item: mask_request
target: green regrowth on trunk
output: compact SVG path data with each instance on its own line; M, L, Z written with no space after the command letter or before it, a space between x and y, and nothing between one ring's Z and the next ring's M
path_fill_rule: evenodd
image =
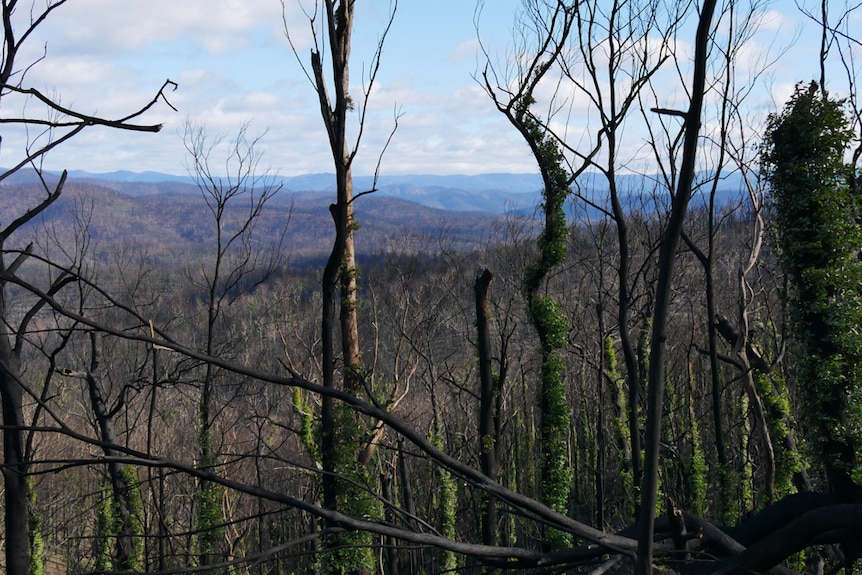
M44 542L42 538L42 519L37 504L37 496L32 478L28 480L28 502L29 524L30 550L30 575L44 575Z
M363 465L357 461L357 452L367 433L367 428L352 409L342 403L333 408L333 432L336 449L334 468L338 470L336 485L337 509L346 515L374 520L383 517L382 507L379 500L375 495L376 470L373 466ZM322 560L321 573L332 574L363 572L374 572L376 563L376 558L374 550L375 538L372 533L361 531L346 531L327 536L325 544L326 556Z
M812 433L811 446L818 455L831 491L840 500L862 500L862 292L862 263L858 258L862 235L858 221L861 205L855 175L843 158L854 136L842 102L831 99L827 92L813 82L799 85L781 113L770 116L762 156L763 170L770 186L777 225L781 261L791 281L790 306L797 360L794 372L808 426Z
M209 561L208 557L216 552L223 539L224 527L224 518L222 508L222 498L224 491L222 487L209 481L203 481L195 495L197 510L195 518L195 525L198 553L205 563ZM212 428L201 420L199 424L198 440L201 457L199 467L205 471L214 472L214 467L217 462L212 449Z
M457 489L454 478L447 470L437 467L436 476L438 484L437 495L437 531L443 536L455 541L456 535L456 513ZM440 550L440 572L455 572L458 568L458 556L453 552L446 550ZM431 436L432 443L439 449L444 451L445 447L440 429ZM435 427L439 428L439 422L435 422Z
M565 365L562 352L567 340L568 323L558 303L550 297L538 294L550 273L565 260L567 229L564 203L569 194L568 177L564 158L555 139L526 112L521 115L522 133L529 143L540 168L544 185L543 193L544 227L538 241L539 254L537 260L526 270L523 290L527 299L529 317L538 334L541 347L541 377L540 392L542 453L541 472L541 496L544 503L558 512L567 513L573 477L568 455L568 437L570 418L564 380ZM549 549L559 549L572 545L572 535L553 529L546 529L545 546Z

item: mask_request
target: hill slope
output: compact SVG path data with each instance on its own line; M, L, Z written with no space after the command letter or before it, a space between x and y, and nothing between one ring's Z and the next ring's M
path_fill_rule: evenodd
M73 241L77 229L85 226L99 258L107 258L121 247L135 246L159 262L179 262L212 249L216 238L215 220L200 192L190 193L186 184L110 183L71 180L66 186L59 200L52 205L31 228L50 228L64 243ZM382 252L405 250L408 245L417 243L427 252L443 248L460 250L477 248L488 241L494 227L502 223L503 217L497 214L435 209L397 198L372 194L360 198L356 204L357 221L362 227L357 236L357 249L359 257L371 257ZM283 237L284 250L294 263L318 261L326 257L332 245L333 227L328 208L332 195L316 192L297 193L281 192L267 204L257 221L252 238L262 246L275 245ZM4 183L0 188L4 200L0 205L0 221L9 222L37 203L45 194L37 185L21 183ZM224 231L229 233L246 218L249 200L238 197L226 210ZM140 193L141 185L148 188L148 193ZM133 193L125 192L128 185Z

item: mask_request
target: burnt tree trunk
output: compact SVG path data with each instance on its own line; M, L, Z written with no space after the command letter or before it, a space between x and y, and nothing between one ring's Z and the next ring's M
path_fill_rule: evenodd
M685 130L678 186L672 204L671 213L660 248L659 267L652 327L648 387L647 419L644 445L645 449L644 468L641 496L637 566L637 575L651 575L652 569L654 522L657 490L661 428L664 404L665 366L665 344L670 302L671 285L674 271L676 255L691 194L694 177L706 80L709 37L717 0L705 0L701 8L695 42L694 72L689 109L685 115Z
M489 270L485 270L475 281L474 290L477 319L480 386L479 434L480 442L480 458L481 472L496 482L498 473L496 424L496 397L500 392L496 388L491 368L490 332L488 322L488 289L493 276ZM482 497L481 522L482 542L486 545L493 546L497 544L497 503L494 497L486 493Z
M135 569L133 558L134 550L133 506L129 482L124 464L116 460L120 453L111 446L118 444L111 415L107 407L95 373L98 368L98 357L96 347L96 333L90 332L91 360L90 368L84 375L87 385L92 408L97 422L103 452L108 459L107 466L113 500L114 509L119 520L119 530L116 541L117 568L128 571Z
M20 359L10 342L9 333L3 333L0 337L0 398L2 402L3 444L4 514L7 575L28 575L30 559L28 515L27 503L28 499L27 473L28 467L24 456L23 439L24 428L22 403L23 391L20 381ZM2 291L0 293L0 307L5 308ZM0 317L6 316L0 310Z

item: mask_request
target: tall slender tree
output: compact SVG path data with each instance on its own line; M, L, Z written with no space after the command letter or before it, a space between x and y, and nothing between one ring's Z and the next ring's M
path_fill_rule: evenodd
M321 323L323 384L329 388L339 387L350 394L360 394L365 388L369 375L362 361L359 331L358 270L356 263L354 236L359 227L355 217L354 203L362 194L374 192L374 187L355 195L353 184L353 164L363 132L368 101L381 61L383 43L395 16L398 2L393 2L389 19L376 49L361 101L357 102L350 93L350 64L356 0L325 0L316 4L310 21L314 44L310 56L310 77L317 97L335 168L336 200L329 208L334 224L335 238L322 276L322 316ZM320 427L321 455L323 470L323 504L332 510L347 505L360 515L373 514L375 506L368 492L377 481L360 459L367 463L369 455L363 453L363 442L373 444L373 433L366 432L356 413L337 405L327 395L322 402ZM360 540L349 541L342 554L344 561L328 561L333 572L367 570L374 561L368 536L359 535ZM335 310L338 309L343 384L336 386ZM353 111L359 112L357 141L351 142L348 132L348 121ZM298 59L302 61L293 42L290 29L285 19L285 33ZM337 472L351 476L353 481L337 481ZM347 540L336 536L335 548Z
M203 349L207 355L235 355L237 343L225 337L228 309L241 296L270 279L283 262L282 250L283 231L281 237L269 238L269 244L262 248L255 234L256 225L265 206L281 188L270 173L259 170L261 136L248 138L246 125L239 128L235 140L227 142L221 137L208 138L205 125L186 122L183 141L189 155L188 168L213 218L215 241L213 256L199 267L190 267L185 271L189 281L205 294L205 329ZM214 473L218 472L218 454L216 450L216 415L220 410L217 387L222 373L209 362L202 366L198 407L198 459L200 467ZM199 561L204 566L217 560L218 549L223 539L222 489L206 479L200 479L197 492L196 525ZM227 173L216 173L213 164L225 166Z
M535 261L525 271L523 290L527 302L528 314L538 336L540 345L540 381L538 395L541 439L540 488L542 501L557 512L567 512L572 475L568 454L568 443L570 415L567 403L562 350L566 344L567 324L557 301L542 291L550 275L563 262L566 252L567 228L564 204L570 192L567 165L557 141L531 109L536 102L535 91L561 52L573 22L573 9L558 3L552 10L549 34L539 37L540 46L533 58L527 60L519 75L516 89L502 97L497 95L501 90L492 83L488 67L484 76L485 88L499 109L524 139L536 160L543 181L542 204L544 223L538 242L539 252ZM553 529L546 529L544 535L544 545L550 549L559 549L571 545L572 540L569 534Z
M700 9L695 41L694 67L691 82L689 107L683 116L685 121L683 145L678 184L673 198L669 220L662 238L659 257L659 269L652 323L648 380L647 418L644 439L645 453L640 506L637 573L641 575L649 575L652 571L654 522L658 483L662 419L664 414L664 404L666 345L670 298L677 252L694 180L702 113L706 84L710 37L717 0L705 0Z
M113 446L119 444L113 420L124 406L122 399L111 409L107 404L98 375L99 357L96 332L89 332L91 355L89 368L83 372L74 372L68 369L63 370L64 376L81 378L86 382L92 410L95 416L103 451L108 460L107 467L110 492L106 494L101 518L104 522L97 531L95 545L103 551L97 554L97 568L111 570L114 565L121 570L140 571L143 566L142 504L139 483L134 468L118 460L119 454ZM115 540L115 551L111 553L109 541Z
M499 415L497 411L499 403L497 396L502 392L495 384L495 378L492 372L492 360L489 323L488 292L493 275L486 268L481 275L477 277L474 286L474 293L477 321L477 348L479 359L480 394L479 423L479 435L480 465L483 472L493 480L498 480L498 454L499 446L498 427ZM486 493L483 497L480 521L483 544L490 545L497 545L497 501Z

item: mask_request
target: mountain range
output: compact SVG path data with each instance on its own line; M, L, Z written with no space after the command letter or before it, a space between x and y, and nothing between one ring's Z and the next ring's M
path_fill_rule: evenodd
M16 236L22 246L46 230L53 240L64 246L76 246L80 242L82 225L86 227L86 236L92 240L91 252L100 261L107 261L131 247L146 254L149 260L162 264L183 263L205 254L215 245L217 228L213 219L214 213L197 186L184 179L162 175L100 175L76 173L71 174L59 198ZM472 251L488 244L505 224L507 216L489 211L441 209L383 194L369 194L356 203L357 222L363 229L356 239L359 258L376 258L383 254L436 253L440 251ZM325 191L292 191L285 187L270 199L256 219L253 241L265 250L280 248L297 265L317 265L326 258L332 246L333 226L328 207L334 195ZM16 220L45 198L45 191L34 173L21 172L0 182L0 222L7 223ZM222 232L227 235L240 228L249 215L248 195L239 195L228 202L223 213ZM57 174L47 174L47 181L59 178Z
M380 177L376 185L377 191L356 201L357 220L363 229L356 242L360 257L377 257L383 253L399 253L412 250L428 254L443 250L474 250L495 241L511 217L522 218L533 231L538 231L537 207L541 204L541 180L538 174L487 174L470 176L442 176L424 175ZM134 245L147 251L153 259L163 262L184 260L215 242L215 226L203 195L192 178L153 172L112 172L105 175L73 170L62 195L31 227L55 229L67 241L74 242L74 230L83 217L103 256L122 246ZM259 242L268 243L280 236L295 262L320 263L332 246L332 224L328 207L334 200L334 175L316 174L273 179L281 187L259 217L256 232ZM1 181L0 222L13 221L45 197L34 172L23 170ZM670 196L665 192L655 193L656 182L648 176L622 176L616 180L626 208L650 213L661 209ZM568 209L574 222L599 218L607 202L607 180L588 173L577 183L579 195L595 202L568 202ZM742 182L738 175L725 178L719 186L719 204L739 196ZM225 213L228 228L248 215L248 202L237 198ZM356 177L353 184L356 194L374 187L373 177ZM693 199L695 207L702 198ZM48 174L48 180L60 175Z
M515 211L532 211L540 201L542 184L540 174L482 174L478 175L414 175L380 176L375 185L374 176L354 176L354 191L358 193L376 188L375 195L401 199L432 208L457 211L480 211L500 214ZM199 193L194 180L191 176L180 176L155 172L141 172L119 171L107 173L93 173L77 170L69 172L70 180L84 182L97 182L132 195L142 195L170 191L182 193L184 187L188 186L187 192ZM282 192L320 192L335 193L335 175L330 173L272 177L274 183L282 186Z
M542 201L542 181L539 174L511 173L490 173L475 175L411 175L381 176L376 180L371 176L354 176L354 192L358 193L375 189L374 195L404 200L430 208L462 212L467 211L486 212L496 214L533 214ZM75 181L96 182L131 195L144 195L169 191L177 193L199 193L193 177L153 172L139 172L119 171L99 174L82 171L70 171L68 176ZM616 182L625 206L640 207L653 203L655 198L668 198L666 193L655 193L661 186L659 177L651 175L628 174L617 176ZM335 193L335 176L329 172L286 177L278 176L272 178L273 183L282 186L281 193L327 193L329 198ZM578 193L597 205L605 205L608 194L608 180L599 174L587 172L581 175L575 183ZM733 172L724 176L717 185L717 204L721 205L737 199L745 188L740 173ZM586 212L592 217L598 213L597 209L587 207ZM699 194L696 190L695 203Z

